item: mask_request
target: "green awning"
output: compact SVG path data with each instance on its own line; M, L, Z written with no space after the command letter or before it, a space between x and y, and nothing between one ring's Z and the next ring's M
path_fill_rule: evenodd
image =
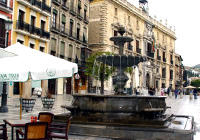
M65 23L66 23L66 16L64 15L62 15L62 22Z

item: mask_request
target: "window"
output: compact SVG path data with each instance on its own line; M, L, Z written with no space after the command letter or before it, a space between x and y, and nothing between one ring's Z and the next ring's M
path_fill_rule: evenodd
M139 29L139 21L137 19L136 24L137 29Z
M68 57L71 58L73 57L73 47L70 43L69 48L69 52Z
M87 20L87 7L88 6L84 5L84 19Z
M116 17L118 13L118 9L116 8L115 8L115 15Z
M152 45L153 44L149 43L147 45L147 51L151 53L152 51Z
M170 70L170 80L174 79L173 78L173 70Z
M0 20L0 28L1 26L0 31L0 47L5 47L5 36L6 32L5 27L5 20L1 19Z
M80 16L81 10L81 0L78 0L78 13Z
M157 56L159 56L159 50L157 48Z
M73 20L70 20L70 29L69 36L71 36L72 38L73 34Z
M65 32L65 25L66 21L66 17L63 13L62 17L61 30L63 32Z
M83 36L83 42L86 43L87 43L87 29L88 28L84 27Z
M31 43L30 44L30 48L34 49L35 47L35 45Z
M61 42L60 49L60 58L64 58L65 54L65 42Z
M18 20L22 22L23 20L24 22L24 16L25 12L21 10L19 10Z
M45 4L46 4L46 0L42 0L42 3Z
M166 78L166 69L164 67L162 70L162 78Z
M140 41L136 40L136 49L137 49L141 48L139 46L139 42Z
M35 21L36 17L32 16L31 17L31 25L34 26L35 26Z
M57 52L56 51L56 39L52 38L51 39L51 51Z
M77 24L77 40L81 39L80 38L80 24Z
M130 16L128 16L128 24L130 24Z
M52 22L52 27L55 28L56 28L57 16L57 10L54 9L53 11Z
M24 41L17 39L17 43L18 41L19 43L24 44Z
M79 61L80 59L81 53L80 49L81 50L80 48L76 47L76 55L78 59Z
M39 51L44 52L44 47L40 46L39 49Z
M62 0L62 2L63 6L67 6L67 0Z
M159 40L159 32L157 32L157 40Z
M44 30L45 30L45 21L41 20L41 29Z
M118 31L116 30L114 30L114 36L118 36ZM118 45L119 44L115 41L114 40L114 45Z

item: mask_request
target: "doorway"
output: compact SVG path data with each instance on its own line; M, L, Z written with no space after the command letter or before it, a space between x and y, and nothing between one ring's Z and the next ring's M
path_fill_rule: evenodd
M150 88L150 76L148 72L146 75L146 87L149 88Z
M49 80L48 81L48 91L50 94L55 95L56 93L56 79L51 79Z
M66 94L70 94L70 96L72 92L71 91L71 82L72 78L70 76L68 79L67 77L66 90Z

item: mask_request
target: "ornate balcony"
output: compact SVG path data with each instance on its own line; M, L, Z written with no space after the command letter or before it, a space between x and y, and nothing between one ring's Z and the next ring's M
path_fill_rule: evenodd
M36 35L40 37L49 39L50 37L50 33L40 28L36 27L33 25L31 25L22 21L17 21L16 23L16 27L18 30L22 30L26 32L28 33L26 34L32 34Z
M77 17L78 19L83 20L83 13L81 11L77 10Z
M61 35L66 37L69 36L69 28L68 30L65 26L64 29L62 26L61 28L61 32L60 30Z
M161 56L157 56L157 59L160 60L161 60Z
M60 25L54 22L51 22L51 31L56 33L60 33Z
M70 14L73 14L71 15L76 16L76 8L72 5L70 5Z
M75 32L71 31L69 31L69 39L74 40L78 39L77 38L77 34Z
M154 58L154 53L148 52L147 51L147 56L152 57L150 58Z
M53 3L59 6L61 5L61 1L59 0L52 0Z
M64 5L64 2L62 5L62 9L66 10L67 12L69 9L69 3L67 1Z

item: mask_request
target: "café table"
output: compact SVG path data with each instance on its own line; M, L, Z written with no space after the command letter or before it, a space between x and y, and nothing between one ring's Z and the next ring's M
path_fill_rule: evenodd
M11 126L11 140L14 140L14 134L13 136L14 127L25 127L25 124L31 121L29 120L10 120L6 119L8 120L3 120L5 123L6 126L7 124Z

